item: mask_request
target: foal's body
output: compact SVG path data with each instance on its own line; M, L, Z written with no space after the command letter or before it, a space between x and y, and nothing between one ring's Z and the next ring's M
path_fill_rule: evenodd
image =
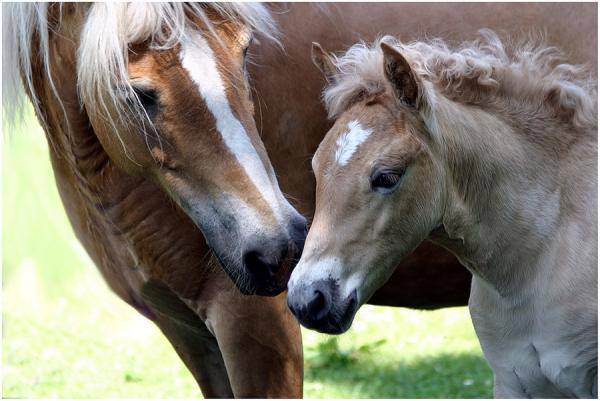
M396 262L427 238L450 250L473 274L469 306L483 350L495 374L494 392L497 397L597 397L597 85L586 68L574 65L554 48L535 42L506 47L494 32L482 31L482 37L454 48L441 41L404 43L387 36L371 45L357 44L340 57L329 57L317 43L313 49L315 61L330 83L323 95L329 114L337 119L312 159L316 176L317 202L315 215L301 259L288 284L288 304L304 326L330 333L347 331L357 310L394 270Z
M469 136L469 147L485 149L471 162L476 166L494 166L490 169L476 168L467 173L474 192L478 188L489 188L486 194L472 192L456 186L453 199L449 199L443 229L434 235L433 240L449 249L474 273L469 304L474 326L485 354L495 373L495 397L512 397L589 397L597 395L597 234L595 222L597 218L597 142L595 129L575 130L567 126L544 126L542 121L526 112L507 125L483 112L453 107L456 118ZM485 127L485 120L496 126ZM541 137L545 138L541 144L536 140Z
M158 325L191 371L207 397L246 396L300 396L302 389L302 352L298 324L291 318L282 298L243 297L211 256L202 235L189 218L159 187L144 178L134 177L118 168L109 157L90 125L86 112L80 108L74 78L77 41L65 40L80 28L77 21L72 25L66 24L50 34L52 73L65 107L66 117L56 103L41 66L34 65L35 85L46 122L45 130L52 145L50 155L59 192L76 234L115 293ZM249 67L256 89L256 120L284 191L293 196L304 214L311 215L314 207L314 184L308 161L329 125L318 98L322 83L321 75L310 65L308 49L311 41L335 37L335 48L341 48L361 38L370 40L379 33L398 27L398 19L406 15L405 28L396 32L413 36L416 25L433 34L453 32L462 37L485 25L505 29L548 19L551 35L569 40L580 37L579 29L572 29L574 19L580 29L593 23L594 6L573 6L529 5L516 15L498 5L481 7L434 5L369 5L369 14L377 23L364 19L364 5L335 6L329 14L316 5L289 5L290 12L272 14L280 25L285 54L267 42L252 50L260 68ZM397 279L382 289L386 297L375 295L373 299L380 303L429 308L465 304L471 276L448 254L431 245L423 245L397 273ZM595 58L595 35L589 40L573 40L573 52L580 59Z

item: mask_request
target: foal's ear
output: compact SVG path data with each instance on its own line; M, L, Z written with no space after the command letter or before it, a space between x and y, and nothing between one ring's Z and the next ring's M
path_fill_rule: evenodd
M313 62L317 67L322 72L326 79L329 84L335 83L335 76L338 71L336 67L333 62L331 55L325 52L319 43L313 42L312 45L311 57Z
M420 82L407 60L400 52L390 45L382 41L380 44L383 54L384 60L383 66L385 76L391 84L397 97L404 103L410 106L416 107L419 100L420 86Z

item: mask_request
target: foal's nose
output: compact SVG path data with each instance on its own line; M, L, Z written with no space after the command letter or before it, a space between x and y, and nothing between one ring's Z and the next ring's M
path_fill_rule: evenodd
M339 334L347 330L351 323L358 306L357 301L357 294L356 290L352 291L349 295L341 297L339 286L336 281L329 279L325 279L306 284L293 285L288 288L287 300L288 306L300 323L305 327L329 334Z
M288 294L287 300L289 308L301 323L310 328L316 328L317 324L325 318L330 313L332 302L332 283L328 280L322 280L316 282L309 286L301 286Z
M327 291L324 292L320 289L314 289L312 295L308 295L306 304L295 307L290 307L295 315L301 320L319 321L325 317L329 312L331 308L331 294Z

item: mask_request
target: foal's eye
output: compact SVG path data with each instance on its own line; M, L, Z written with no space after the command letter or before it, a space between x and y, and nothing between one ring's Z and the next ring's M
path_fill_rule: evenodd
M378 192L385 193L390 193L397 188L400 182L403 175L404 171L396 171L385 170L381 171L376 171L373 175L371 179L371 185L372 189Z
M157 113L159 104L158 101L158 96L155 90L146 88L134 87L133 89L136 96L141 105L144 109L148 116L148 117L153 118Z

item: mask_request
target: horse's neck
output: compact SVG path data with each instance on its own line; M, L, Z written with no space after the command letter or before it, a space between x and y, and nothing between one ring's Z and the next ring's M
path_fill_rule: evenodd
M445 156L444 164L448 167L446 212L442 221L448 236L443 242L478 276L501 294L505 295L522 289L537 276L556 266L543 259L548 245L555 241L571 210L564 210L565 194L572 189L567 186L572 177L561 176L564 164L568 162L563 155L557 154L551 158L552 152L531 141L515 128L519 124L510 120L510 116L499 117L484 110L442 101L437 111L437 128L433 133L440 136L441 154Z
M34 80L33 85L40 104L40 121L44 127L45 132L50 145L51 156L54 166L62 170L69 170L73 175L73 185L82 196L92 203L96 203L99 195L103 194L103 178L113 167L108 156L104 150L91 126L86 112L81 108L77 92L76 71L76 55L77 43L72 40L63 38L58 34L51 34L49 56L50 67L55 89L53 89L47 76L45 67L40 63L33 63L32 68Z
M112 289L128 302L139 305L141 301L135 298L136 289L148 278L160 279L167 283L181 295L193 297L200 286L188 277L202 278L196 273L202 269L202 258L206 250L200 233L179 209L174 208L163 192L145 178L132 176L122 171L113 163L95 134L85 110L81 108L77 94L76 77L76 41L52 35L51 40L51 69L58 94L62 101L60 105L49 85L42 64L33 66L34 87L40 101L42 115L40 119L49 142L52 165L63 203L78 237L102 272Z

